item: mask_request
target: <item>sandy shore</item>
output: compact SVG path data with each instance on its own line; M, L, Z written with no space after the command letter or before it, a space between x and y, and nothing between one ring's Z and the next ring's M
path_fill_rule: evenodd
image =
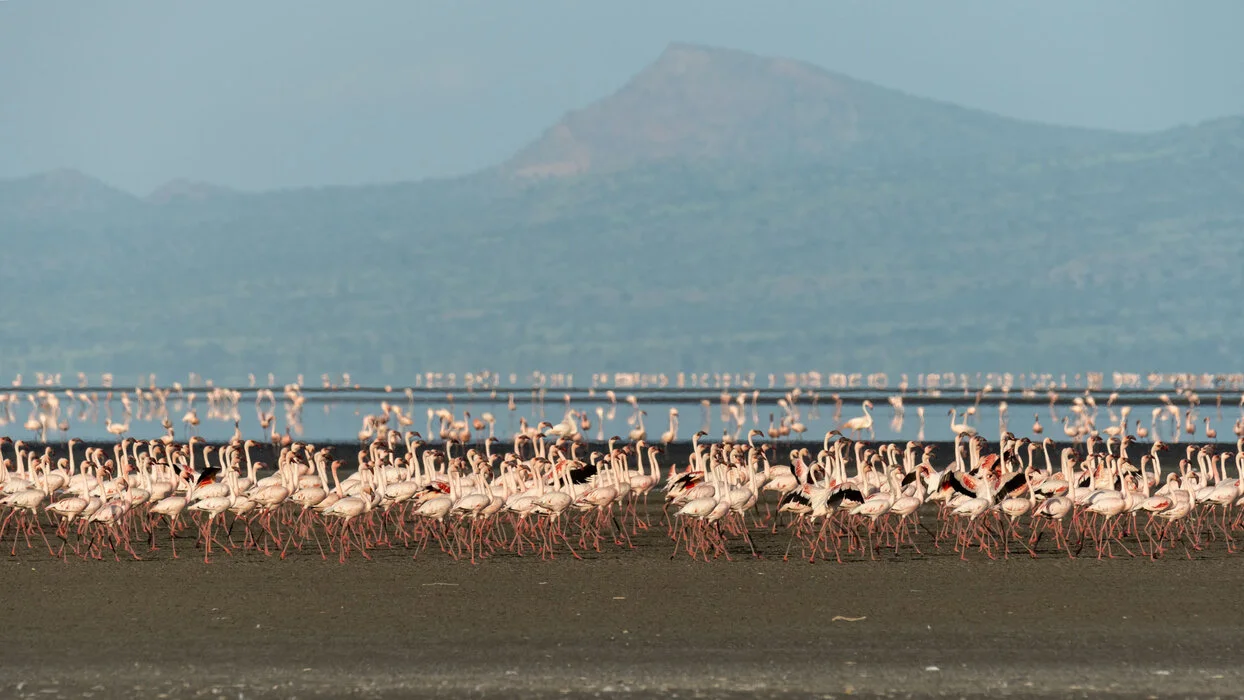
M583 697L614 693L665 697L878 694L962 696L1238 694L1244 687L1238 655L1244 641L1244 606L1231 603L1244 572L1244 558L1212 550L1196 560L1069 560L1059 556L992 562L978 555L966 564L949 552L922 557L836 563L781 562L784 533L756 539L767 558L705 563L671 558L663 529L655 528L632 551L611 546L583 561L497 555L474 567L432 550L415 562L404 550L376 551L372 562L355 557L344 565L309 552L285 561L249 552L204 565L189 544L181 560L169 559L167 546L143 561L57 561L36 550L0 560L0 622L3 632L0 697L398 697L409 696Z

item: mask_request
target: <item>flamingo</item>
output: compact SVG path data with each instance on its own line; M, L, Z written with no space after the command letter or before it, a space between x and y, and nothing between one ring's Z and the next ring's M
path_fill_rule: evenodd
M629 431L628 434L629 439L634 442L638 442L646 439L647 434L643 421L643 417L648 412L641 410L636 411L637 421L637 426Z
M870 412L873 407L871 400L864 400L861 405L864 415L852 418L842 424L842 429L850 432L853 437L858 437L863 431L868 430L871 439L875 439L875 434L873 430L873 426L874 422Z
M678 423L678 412L677 408L670 407L669 412L669 429L662 434L661 439L662 444L668 445L677 439Z
M950 417L950 430L957 436L976 436L977 430L966 422L966 415L963 423L958 423L954 422L957 415L957 409L953 408L947 413Z

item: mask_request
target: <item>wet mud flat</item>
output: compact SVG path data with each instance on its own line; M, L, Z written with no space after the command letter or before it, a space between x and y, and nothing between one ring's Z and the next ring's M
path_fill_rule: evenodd
M374 551L372 561L353 558L344 565L305 555L282 561L253 553L222 557L206 566L188 550L180 561L154 555L147 561L61 561L24 551L0 561L0 697L597 697L784 697L866 695L971 697L1232 696L1244 694L1244 604L1235 602L1244 573L1244 558L1214 550L1197 558L1077 560L1054 556L961 562L955 555L812 564L773 557L704 563L669 557L669 547L637 543L637 550L607 549L586 559L494 556L475 566L437 554L414 561L404 550Z

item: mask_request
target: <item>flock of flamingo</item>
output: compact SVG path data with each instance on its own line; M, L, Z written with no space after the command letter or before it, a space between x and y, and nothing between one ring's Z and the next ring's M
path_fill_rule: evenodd
M107 432L119 438L133 432L133 422L170 425L177 414L187 430L193 433L203 424L241 424L243 396L253 395L256 420L272 442L304 435L304 413L311 395L301 379L278 388L271 374L268 387L258 387L253 374L249 389L219 387L206 380L196 389L177 384L158 388L152 375L149 387L114 388L112 375L103 375L102 387L88 388L86 375L79 374L79 389L59 386L60 375L39 375L36 387L24 386L20 374L10 392L0 392L0 431L11 425L20 425L42 444L58 433L63 442L77 424L102 422ZM1130 433L1140 437L1180 442L1181 434L1194 435L1202 428L1208 441L1218 438L1210 416L1201 414L1201 395L1187 387L1149 395L1149 422L1131 416L1132 406L1116 406L1121 394L1114 390L1100 406L1095 392L1024 389L1016 394L987 385L962 392L966 410L950 409L949 430L954 434L977 432L982 400L996 409L999 433L1009 432L1011 399L1030 405L1048 398L1049 420L1075 443L1099 434L1115 437ZM766 433L770 438L800 437L828 419L830 425L875 439L877 423L871 399L861 402L862 415L843 421L844 395L794 387L775 397L767 394L764 405L777 409L769 413ZM623 402L630 404L628 437L647 436L640 400L633 392L621 399L614 389L586 389L586 399L595 415L573 406L572 389L565 388L563 418L552 431L559 436L589 435L594 424L596 441L603 441ZM496 434L497 420L489 409L473 419L467 410L459 420L453 393L443 393L448 408L427 406L426 435L468 443L485 430L490 437ZM760 389L718 390L720 441L737 443L749 428L763 428ZM380 414L364 416L358 439L365 440L388 422L406 430L416 424L416 389L384 387ZM929 402L946 403L949 396L934 388L908 393L905 382L897 393L875 392L890 405L889 430L895 435L903 434L908 403L915 403L918 442L926 440L926 409ZM468 401L506 407L508 430L533 435L536 430L523 416L515 427L522 390L468 389ZM327 375L322 376L322 406L326 415L336 403L358 404L351 396L360 389L345 373L339 386ZM714 400L701 391L701 431L713 434ZM545 420L547 388L531 388L533 420ZM678 407L669 408L669 428L660 436L665 444L679 440ZM1244 393L1233 429L1237 437L1244 437ZM1034 414L1032 433L1043 434L1040 414ZM1222 421L1222 392L1216 390L1217 419ZM1059 402L1070 395L1068 410L1059 416ZM23 403L30 403L26 419L19 418ZM832 418L821 413L832 401ZM391 398L398 395L405 394L405 406ZM936 420L928 426L940 433Z
M238 389L203 388L208 420L233 421L234 437L216 446L195 435L200 424L195 392L175 387L93 392L43 388L26 392L32 410L24 425L39 442L0 438L0 542L11 538L10 555L42 546L58 558L143 557L189 540L208 563L214 554L260 553L283 558L306 550L340 559L402 549L419 558L431 544L454 559L478 560L503 553L544 558L658 545L663 530L673 553L707 560L765 553L816 560L952 551L962 557L1046 553L1159 556L1177 548L1187 556L1218 541L1233 552L1244 506L1244 396L1234 431L1241 439L1234 454L1212 444L1188 445L1174 469L1163 471L1162 454L1203 425L1207 441L1218 437L1193 390L1158 395L1147 426L1112 394L1100 406L1093 392L1076 393L1060 417L1059 394L1048 391L1049 422L1061 426L1067 447L1058 448L1035 414L1028 439L1010 432L1007 402L997 402L997 446L980 436L979 407L991 388L979 389L964 411L947 410L954 453L935 467L935 446L924 442L926 405L917 405L919 427L916 441L877 443L872 400L861 401L860 414L843 420L843 397L832 393L832 425L815 454L803 438L822 407L820 394L795 388L777 398L764 430L757 391L720 394L720 439L710 443L713 401L702 399L703 422L687 453L679 444L679 409L668 408L668 428L650 440L639 398L603 391L594 402L595 421L566 394L561 421L546 421L543 391L531 418L520 415L503 452L492 413L459 413L450 394L444 407L427 409L426 439L414 429L414 392L406 389L407 406L382 400L379 412L362 416L357 455L335 455L333 447L296 439L307 397L299 383L281 389L252 389L263 443L243 438ZM100 407L116 442L100 448L72 438L58 447L44 442L49 429L67 431L70 419L98 418ZM128 437L134 417L163 424L159 440ZM903 431L904 394L888 395L891 431ZM604 437L622 403L631 405L624 437ZM0 424L17 423L15 391L0 398ZM179 410L187 437L179 441L169 409ZM277 427L278 395L284 400L285 431ZM519 406L510 392L507 404L512 426ZM1138 441L1150 441L1137 460ZM258 447L272 463L254 458ZM112 416L117 399L123 416Z
M864 441L872 429L871 401L862 402L862 414L827 432L818 450L781 441L801 427L797 395L786 395L782 422L710 443L704 430L693 435L687 459L672 459L679 412L671 408L669 429L651 444L637 403L627 437L591 441L588 414L568 407L562 422L522 423L504 452L490 422L443 408L428 414L433 442L408 429L410 418L386 402L378 414L364 416L353 468L330 448L272 432L270 445L243 438L238 424L233 439L215 446L194 435L179 441L169 420L160 439L123 438L106 448L69 439L59 457L55 448L0 437L0 542L11 538L10 554L43 548L56 558L143 558L161 548L195 547L209 563L214 555L313 553L342 561L396 550L423 557L431 544L450 557L474 562L497 555L580 558L587 552L659 546L662 531L672 554L707 560L744 555L822 560L952 552L961 556L1080 555L1160 557L1173 550L1186 555L1218 544L1232 553L1244 513L1244 437L1232 453L1213 444L1187 445L1174 468L1163 469L1163 456L1172 446L1156 437L1140 455L1125 409L1101 431L1095 430L1093 398L1073 402L1065 433L1082 441L1059 449L1034 419L1035 439L1014 436L1001 421L996 446L951 408L952 453L938 469L933 444ZM1188 419L1174 430L1192 433L1192 413L1161 410ZM271 464L254 459L256 447L274 456Z

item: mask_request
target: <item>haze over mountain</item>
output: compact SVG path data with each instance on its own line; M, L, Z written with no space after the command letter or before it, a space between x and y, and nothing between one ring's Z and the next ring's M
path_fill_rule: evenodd
M221 0L173 3L146 0L70 3L13 0L0 3L0 64L12 69L0 71L0 133L10 134L0 158L0 180L71 166L133 194L146 194L177 177L250 191L404 181L469 174L504 161L571 110L581 108L615 91L675 39L796 59L871 83L1021 119L1141 133L1244 112L1244 47L1235 28L1244 24L1244 4L1231 0L1174 3L1160 0L1052 0L1010 4L1001 12L993 0L943 0L936 2L692 0L636 5L625 0L514 2L491 0L448 3L390 2L368 5L297 0Z
M565 117L506 164L506 171L521 176L557 175L607 172L662 160L755 162L828 158L838 160L861 153L867 158L958 155L1019 151L1031 152L1085 145L1100 146L1117 137L1105 131L1040 126L926 99L918 99L797 61L756 56L745 52L677 43L615 93Z
M613 95L574 111L505 163L468 177L386 185L297 189L255 194L183 182L141 199L71 170L0 182L0 221L13 235L4 295L0 373L101 371L181 377L193 370L221 382L242 381L248 372L306 373L350 371L361 380L403 382L419 371L782 371L1057 371L1112 368L1211 371L1232 367L1244 332L1232 322L1244 228L1244 118L1138 135L1042 125L906 95L802 63L676 43Z

